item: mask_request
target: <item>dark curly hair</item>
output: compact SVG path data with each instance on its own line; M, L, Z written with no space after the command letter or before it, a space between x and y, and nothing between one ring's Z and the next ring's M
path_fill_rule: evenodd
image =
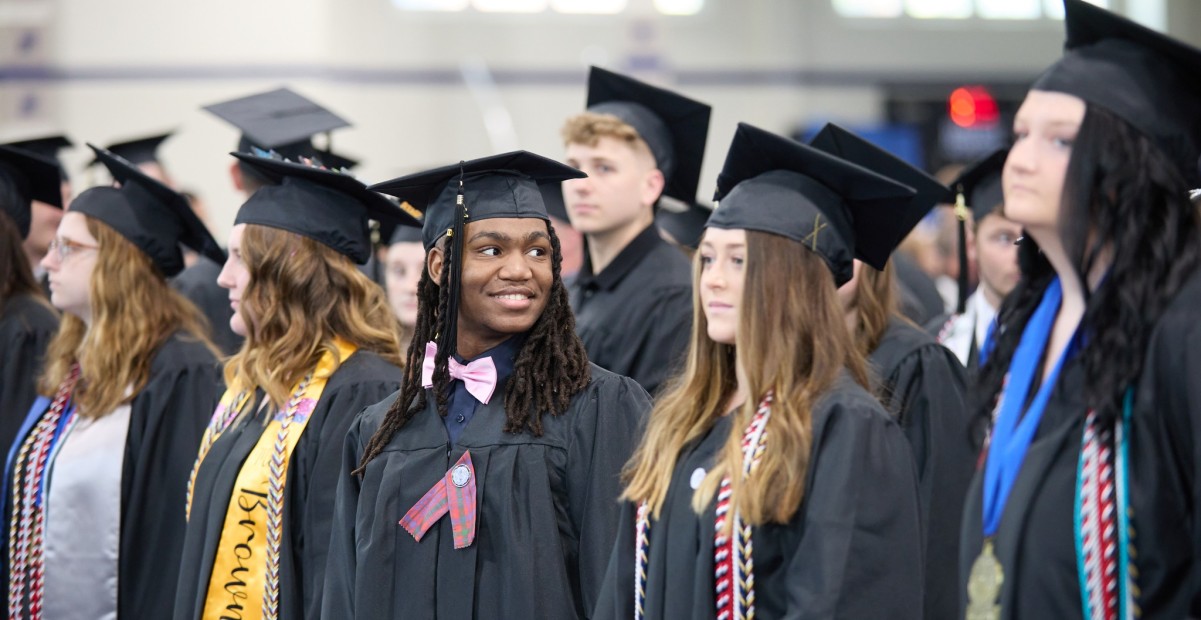
M547 305L531 329L516 359L513 371L505 385L506 433L517 433L527 431L536 436L542 435L542 415L547 412L557 416L566 411L573 397L590 383L589 363L583 343L576 334L574 318L560 271L562 259L559 240L549 220L546 224L551 243L553 279ZM447 323L452 292L449 275L461 269L461 258L453 251L445 251L446 261L438 284L434 284L427 267L423 272L418 288L418 315L408 350L404 381L399 396L390 407L382 424L367 445L356 473L361 474L369 462L380 453L396 433L427 406L427 395L421 384L421 372L426 342L436 339L439 334L453 333ZM432 381L439 415L446 417L450 390L448 360L452 347L439 346Z
M1105 250L1113 258L1103 282L1093 291L1086 291L1086 309L1079 329L1087 340L1081 353L1088 389L1084 395L1087 405L1105 419L1119 413L1122 394L1141 375L1145 351L1153 328L1169 302L1201 260L1201 225L1196 208L1190 203L1185 176L1160 149L1128 123L1105 109L1089 105L1081 124L1065 175L1060 231L1065 251L1082 283ZM1001 307L995 345L978 379L977 401L978 428L986 428L1011 360L1025 326L1056 272L1028 236L1019 253L1024 278Z

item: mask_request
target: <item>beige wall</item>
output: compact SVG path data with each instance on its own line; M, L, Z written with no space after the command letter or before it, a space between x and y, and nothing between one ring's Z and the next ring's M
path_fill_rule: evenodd
M784 132L807 118L869 123L882 115L880 83L906 80L939 81L1030 78L1059 54L1063 26L1056 22L947 22L846 20L835 15L828 0L708 0L706 10L694 17L662 17L649 10L649 0L630 0L631 12L621 16L430 14L399 12L386 0L3 0L0 4L0 59L10 78L0 90L0 137L8 139L61 128L78 141L107 142L173 128L179 133L163 147L162 156L181 186L199 191L208 203L214 232L223 239L240 200L226 178L236 131L198 109L202 105L286 84L324 104L356 124L334 135L337 149L365 160L358 174L368 181L515 146L555 156L561 151L556 132L563 118L583 107L585 66L596 61L621 70L631 57L650 58L659 67L646 75L715 105L700 194L709 194L736 121L743 120ZM488 107L511 120L512 132L488 133L479 102L459 79L459 64L467 59L490 67L500 86ZM88 157L82 148L67 159L73 174ZM23 49L23 33L37 31L37 45ZM14 79L13 67L28 67L30 79ZM77 189L90 180L76 173ZM39 106L28 110L31 94ZM1197 30L1180 36L1201 37Z

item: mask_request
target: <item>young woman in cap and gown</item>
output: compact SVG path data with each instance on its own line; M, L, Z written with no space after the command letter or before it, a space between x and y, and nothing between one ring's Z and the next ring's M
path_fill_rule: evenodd
M995 340L979 379L979 415L994 419L984 464L969 489L961 548L961 589L966 618L1181 618L1198 615L1201 481L1196 431L1201 399L1197 386L1201 332L1195 313L1201 298L1199 218L1186 193L1199 179L1201 52L1083 1L1066 0L1067 52L1035 82L1016 114L1013 146L1003 169L1004 216L1022 225L1027 239L1020 251L1025 277L1002 307Z
M922 535L913 457L902 430L871 393L865 360L855 347L837 297L837 286L849 280L860 236L873 221L895 219L915 193L911 188L810 147L740 123L718 181L717 206L709 220L694 263L694 326L686 368L657 403L638 450L626 469L621 522L595 618L922 618Z
M40 391L9 452L4 482L5 520L9 534L4 554L9 618L159 618L171 616L183 537L183 498L191 459L221 388L217 359L198 309L169 287L166 279L183 269L180 243L219 261L225 256L180 195L138 171L131 163L92 146L121 188L96 187L79 194L64 217L43 266L48 270L53 304L64 313L60 329L47 350Z
M14 148L0 145L0 351L4 352L0 360L0 446L8 447L37 395L37 385L45 350L58 329L58 316L44 295L21 244L29 232L32 218L31 202L36 199L61 208L61 201L59 169L54 161Z
M347 437L330 549L323 617L445 619L480 617L566 619L590 616L617 529L618 471L629 456L651 403L638 383L590 364L576 330L560 271L562 254L538 186L582 176L576 169L521 151L465 162L376 185L424 212L423 240L428 255L419 288L418 317L402 392L361 413Z
M252 154L257 150L275 153L289 160L316 159L325 167L337 170L344 166L352 168L355 162L317 149L312 141L312 136L323 133L331 140L331 131L349 126L348 122L318 104L286 88L275 89L206 106L202 108L237 128L241 133L236 148L239 153ZM232 331L230 324L233 314L226 291L216 283L223 265L201 260L184 270L172 283L176 288L195 301L210 319L215 341L227 355L234 355L241 347L244 337ZM230 180L244 201L260 187L275 183L271 178L257 172L254 167L235 159L229 163Z
M200 443L186 497L188 515L175 617L180 620L229 618L295 619L319 617L335 489L337 485L344 438L356 412L397 390L402 373L398 330L382 290L356 268L370 255L369 218L394 223L405 216L396 206L349 175L270 156L238 154L234 156L273 183L256 191L239 209L230 237L230 255L219 278L236 310L231 327L246 338L243 348L224 365L227 387Z
M872 372L874 391L905 432L917 467L925 549L925 617L934 619L954 616L958 605L957 575L958 539L965 493L973 472L979 446L970 432L972 418L968 412L964 369L953 354L923 330L898 313L894 266L889 258L896 246L935 204L949 202L949 190L926 173L832 123L820 131L810 144L915 189L916 195L897 209L895 219L878 218L864 224L865 232L856 239L859 256L873 256L886 264L882 270L857 260L852 279L840 287L839 296L859 352L867 357Z

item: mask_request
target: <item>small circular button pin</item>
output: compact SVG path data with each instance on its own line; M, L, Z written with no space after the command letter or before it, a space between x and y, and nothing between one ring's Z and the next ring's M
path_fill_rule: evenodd
M704 468L696 468L692 473L690 480L690 487L695 490L699 488L705 477L707 472Z
M451 475L452 483L457 487L462 488L470 481L471 475L470 469L465 464L460 464L453 468Z

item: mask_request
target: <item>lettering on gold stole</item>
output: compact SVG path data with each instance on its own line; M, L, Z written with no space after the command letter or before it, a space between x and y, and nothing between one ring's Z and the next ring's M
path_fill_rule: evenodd
M243 604L249 596L246 592L247 583L241 578L240 574L250 572L246 565L253 559L254 553L250 544L256 537L255 532L259 517L255 513L261 511L265 517L267 494L242 487L236 506L246 514L238 523L246 532L245 540L234 547L234 554L237 559L237 564L230 572L230 580L223 584L224 590L230 595L229 602L224 606L225 614L220 615L220 620L242 620L242 612L245 608Z

